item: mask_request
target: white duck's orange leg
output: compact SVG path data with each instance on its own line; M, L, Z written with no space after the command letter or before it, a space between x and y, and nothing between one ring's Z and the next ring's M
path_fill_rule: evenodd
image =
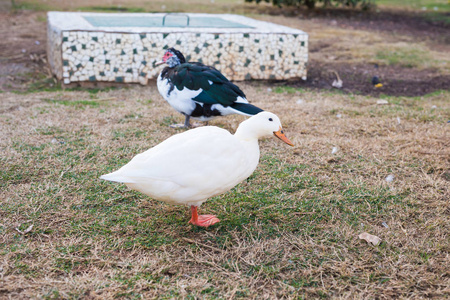
M191 224L202 227L207 227L219 222L220 220L214 215L198 215L197 208L197 206L191 206L191 210L192 216L190 221L188 222Z

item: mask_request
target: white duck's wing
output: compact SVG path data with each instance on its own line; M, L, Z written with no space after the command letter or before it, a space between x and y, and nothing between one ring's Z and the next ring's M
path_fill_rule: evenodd
M169 202L181 203L185 201L199 201L225 192L249 176L255 170L257 162L249 162L247 152L243 148L241 142L227 131L216 127L201 127L173 136L162 143L136 156L126 165L117 171L104 176L111 178L117 178L121 180L105 179L124 182L132 188L158 199Z

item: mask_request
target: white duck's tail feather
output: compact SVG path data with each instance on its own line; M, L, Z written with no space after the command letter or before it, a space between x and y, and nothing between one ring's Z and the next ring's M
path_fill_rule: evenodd
M107 174L101 176L100 179L106 180L109 181L125 183L134 183L136 182L132 179L128 177L118 174L115 172Z

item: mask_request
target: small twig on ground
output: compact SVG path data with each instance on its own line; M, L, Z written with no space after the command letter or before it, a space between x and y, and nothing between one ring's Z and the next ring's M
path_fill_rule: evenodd
M448 153L441 153L435 152L419 151L415 151L416 153L430 155L448 156L450 154Z
M5 57L0 57L0 60L4 60L13 59L20 58L24 56L24 54L18 54L20 55L16 55Z
M294 212L293 215L305 215L312 214L315 212Z

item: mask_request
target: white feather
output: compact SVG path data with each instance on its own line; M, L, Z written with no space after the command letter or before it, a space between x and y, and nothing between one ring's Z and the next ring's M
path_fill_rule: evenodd
M203 90L201 89L195 91L184 88L180 91L174 86L171 91L171 85L168 79L162 79L160 74L157 80L157 86L160 93L169 104L176 110L181 113L188 114L192 113L195 108L195 103L191 99L199 95Z

